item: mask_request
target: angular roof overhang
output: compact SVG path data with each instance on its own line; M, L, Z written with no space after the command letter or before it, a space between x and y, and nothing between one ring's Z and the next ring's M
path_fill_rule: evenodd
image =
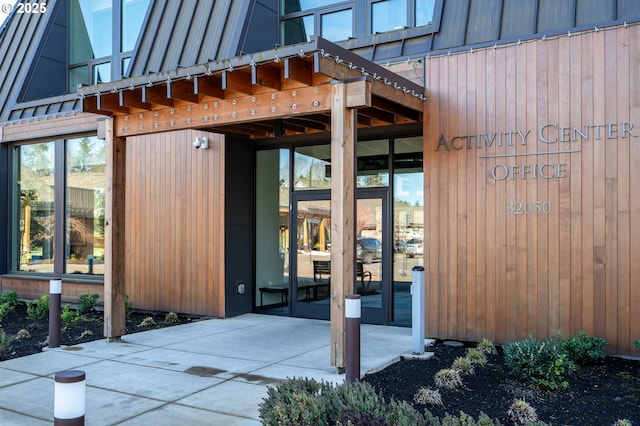
M357 108L358 127L372 127L419 122L423 117L425 94L422 86L319 37L310 42L278 48L268 51L187 67L78 88L84 111L114 117L114 136L122 137L183 129L201 129L244 138L257 139L300 134L329 132L331 121L331 87L336 81L348 83L348 107Z

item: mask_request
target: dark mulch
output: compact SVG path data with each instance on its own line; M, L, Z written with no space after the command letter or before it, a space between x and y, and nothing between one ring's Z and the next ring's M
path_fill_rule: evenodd
M0 352L0 361L21 357L41 352L43 347L47 346L49 331L49 321L48 316L34 324L26 315L26 303L19 303L2 321L1 328L7 335L14 336L10 351ZM82 320L74 323L66 328L62 327L60 335L60 345L63 346L80 344L96 340L104 339L104 329L103 312L95 311L89 314L84 315ZM160 313L137 311L132 311L126 320L126 333L128 334L187 323L191 321L189 317L178 315L179 321L175 323L165 321L166 313ZM146 317L151 317L154 324L146 326L140 325ZM20 333L29 336L24 338L18 338Z
M506 413L515 398L523 399L536 409L539 420L554 425L613 425L617 419L628 419L635 425L640 424L640 361L608 357L583 368L568 379L569 385L565 390L543 391L533 388L510 377L505 366L502 352L496 355L488 355L489 362L486 366L477 368L473 375L463 376L464 389L455 390L440 390L445 407L429 407L429 411L435 416L442 418L447 412L456 416L462 411L477 418L482 412L505 424L509 424ZM433 378L440 369L449 368L457 356L466 356L466 347L452 347L438 344L428 350L435 352L431 360L406 360L396 363L377 373L366 376L364 380L370 383L388 399L405 400L421 411L426 408L413 402L414 396L421 387L436 389Z

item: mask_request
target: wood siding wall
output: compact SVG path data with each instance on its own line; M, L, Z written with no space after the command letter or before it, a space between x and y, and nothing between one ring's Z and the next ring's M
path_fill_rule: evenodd
M558 331L571 336L581 330L607 339L610 352L638 354L631 343L640 337L640 199L638 188L640 175L640 25L608 29L425 59L428 96L425 126L425 234L429 247L424 259L428 282L427 303L427 336L473 340L486 337L500 343L533 336L545 339ZM562 164L559 177L533 177L534 164ZM525 211L531 203L533 214L509 214L515 202L522 202ZM552 212L535 214L535 202L546 202ZM545 143L543 139L563 138L563 127L568 128L568 142ZM505 164L511 174L512 166L519 166L516 176L502 179ZM587 140L573 131L602 124L606 126L590 128ZM576 151L569 153L535 155L531 152ZM524 165L530 165L525 178L521 177ZM549 176L556 166L544 169Z
M224 316L224 138L218 135L195 131L183 131L127 138L126 185L126 291L134 308L160 310L211 316ZM195 149L192 144L196 136L209 137L210 149Z

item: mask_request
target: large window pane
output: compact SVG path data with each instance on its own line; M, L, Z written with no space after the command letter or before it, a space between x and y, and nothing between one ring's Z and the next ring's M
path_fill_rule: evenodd
M366 187L380 187L389 186L389 140L386 139L361 142L357 142L357 185L359 188Z
M94 84L111 81L111 62L100 64L94 66L94 74L92 84Z
M372 33L383 32L404 28L407 24L407 0L386 0L372 4Z
M70 9L70 63L77 63L108 56L112 54L112 0L71 0Z
M274 150L260 151L256 153L256 215L255 219L256 233L255 237L256 245L256 286L256 306L268 308L274 313L288 313L287 302L289 283L289 192L289 150Z
M433 19L434 8L434 4L435 0L416 0L416 26L421 26L429 24Z
M94 137L84 137L84 138L68 140L66 144L66 198L65 221L66 225L65 272L77 274L97 274L102 275L104 271L104 238L105 176L105 142Z
M284 44L288 45L298 43L310 41L313 34L314 36L314 18L312 14L307 16L291 19L282 22L282 28L283 32L282 36Z
M122 27L121 50L123 53L134 49L147 9L149 5L149 0L122 0Z
M353 14L351 9L350 9L337 12L328 13L321 15L321 33L322 37L330 41L336 41L345 40L353 36Z
M394 205L393 210L394 250L393 285L393 322L411 324L411 302L410 287L413 267L424 263L425 244L428 236L424 235L424 191L422 149L422 137L395 139L394 146Z
M54 269L54 174L55 170L54 153L54 141L16 147L16 157L18 175L16 181L16 195L14 209L18 213L16 246L14 248L17 261L17 269L23 271L52 273Z
M300 11L304 11L325 6L333 4L338 2L335 0L282 0L282 8L283 14L287 14L296 12Z
M331 184L330 171L330 162L331 152L330 145L319 145L317 146L295 148L294 161L294 190L323 189L330 188Z

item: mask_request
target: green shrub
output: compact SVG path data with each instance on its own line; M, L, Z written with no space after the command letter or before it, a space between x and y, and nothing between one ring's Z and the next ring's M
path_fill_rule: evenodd
M0 356L7 356L11 354L13 349L13 345L14 337L11 335L5 333L5 331L0 328Z
M468 348L466 356L472 364L477 365L484 366L488 362L486 354L476 348Z
M511 405L508 411L507 410L507 415L510 421L517 424L527 425L538 421L536 410L529 404L524 400L520 399L516 399Z
M138 325L138 327L145 328L150 328L157 325L157 324L153 318L152 316L146 316Z
M35 299L27 304L27 316L34 324L41 320L47 317L49 310L49 295L42 295L39 299Z
M0 303L0 324L1 324L5 317L8 315L12 308L10 307L9 303L4 302L6 303Z
M455 389L462 386L462 380L460 374L458 370L451 368L446 369L442 369L436 373L434 379L435 385L439 388L451 389Z
M476 348L477 349L481 352L487 355L493 355L497 354L497 351L493 342L485 338L483 338L481 342L479 342Z
M61 323L64 328L68 328L70 326L74 323L82 319L82 318L79 312L71 309L69 304L66 304L63 309L60 315L61 317Z
M567 339L562 339L560 336L562 346L568 357L571 361L578 365L582 365L605 357L606 353L602 348L608 344L604 338L592 337L585 332L580 330L577 336L574 336Z
M276 387L267 387L267 396L259 406L259 417L265 426L278 425L286 426L301 425L328 425L324 406L321 396L331 389L332 385L305 378L292 378L281 383Z
M99 298L99 294L83 294L79 296L79 314L84 315L89 314L95 312L95 308L97 304Z
M12 290L8 291L0 294L0 304L4 304L6 303L12 308L14 308L18 303L18 295L16 291Z
M474 372L474 365L471 360L467 357L457 357L452 364L452 368L458 371L463 375L472 375Z
M165 315L165 322L170 323L178 323L180 320L177 314L173 312L170 312Z
M561 343L556 339L549 339L539 342L531 336L528 339L503 345L505 363L511 374L523 380L544 388L555 389L567 386L566 375L576 370L576 366L568 357Z
M384 398L369 383L357 382L350 384L334 385L304 378L286 380L276 387L268 387L267 396L259 406L259 416L264 425L310 425L379 426L404 426L425 425L424 417L408 403L391 401L388 405Z
M427 411L425 414L427 425L434 426L499 426L501 422L492 420L491 418L484 413L480 414L477 421L471 416L463 412L456 416L447 413L442 420L432 415Z

